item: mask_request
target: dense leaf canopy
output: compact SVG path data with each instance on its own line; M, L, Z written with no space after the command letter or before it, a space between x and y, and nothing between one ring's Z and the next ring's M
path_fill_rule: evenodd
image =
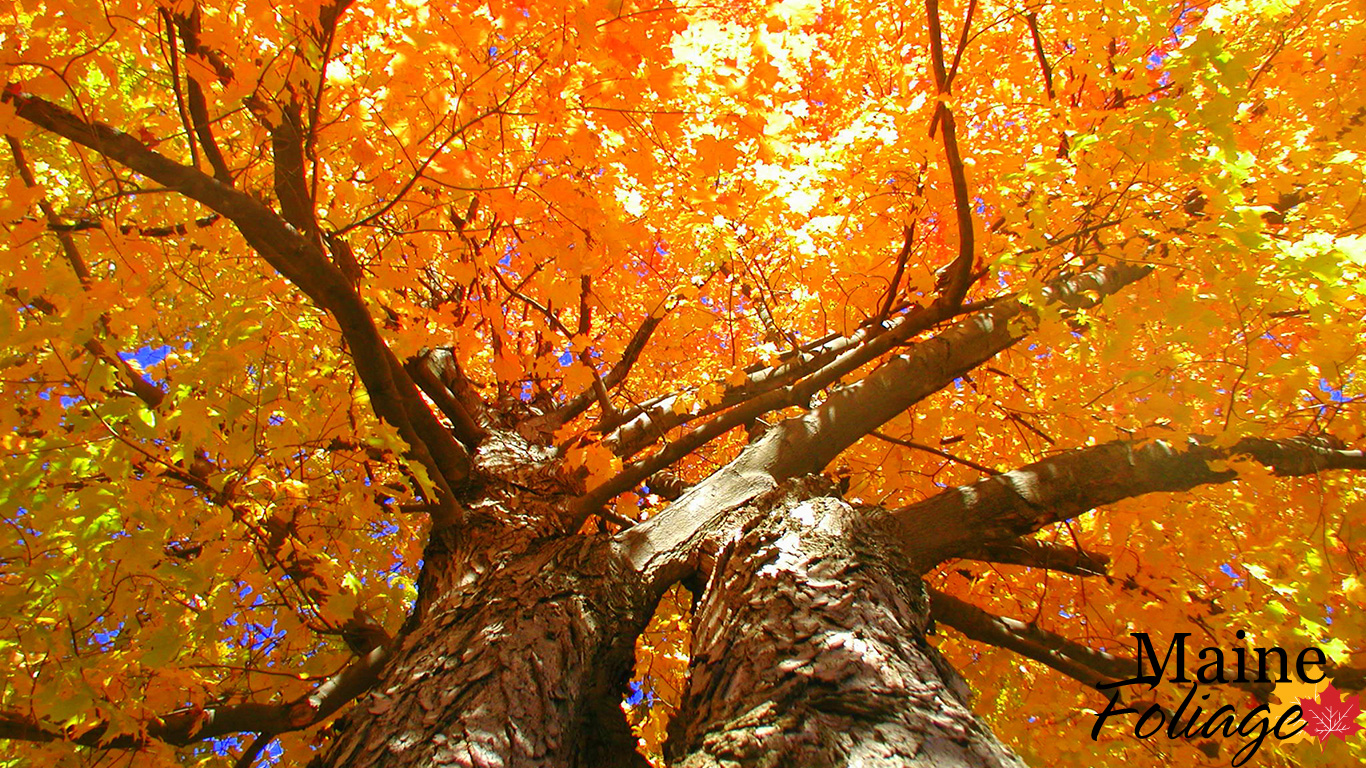
M358 615L396 632L412 604L427 526L459 516L449 493L469 475L459 404L412 416L389 364L449 349L472 396L558 454L592 532L667 509L666 484L699 482L747 444L742 428L689 442L800 353L939 307L928 331L1013 294L1037 310L1011 320L1020 342L848 447L827 469L852 501L893 509L1070 449L1116 441L1316 437L1338 448L1366 444L1366 27L1354 0L939 2L796 0L768 4L554 0L265 2L12 0L0 8L1 130L0 293L0 709L93 741L138 741L137 764L197 764L246 747L238 736L179 747L145 736L157 716L230 702L290 703L348 664ZM1099 554L1101 577L955 559L927 579L940 593L1099 649L1127 644L1130 632L1195 632L1200 645L1318 646L1342 667L1366 667L1366 489L1350 474L1284 480L1254 461L1231 458L1237 481L1188 493L1142 496L1043 529L1038 541ZM975 687L977 710L1033 765L1196 765L1209 758L1193 743L1088 736L1100 695L1034 663L944 628L936 641ZM633 716L652 750L686 661L686 596L674 593L642 640ZM1063 311L1043 300L1046 284L1099 267L1139 264L1153 272L1094 306ZM131 754L42 740L9 742L0 764L118 764ZM831 386L867 377L882 361L871 357L746 424L751 432L822 402ZM307 763L318 729L281 736L285 764ZM1314 745L1287 744L1258 756L1270 766L1320 759ZM1349 765L1366 745L1350 739L1322 757ZM459 441L422 432L434 413Z

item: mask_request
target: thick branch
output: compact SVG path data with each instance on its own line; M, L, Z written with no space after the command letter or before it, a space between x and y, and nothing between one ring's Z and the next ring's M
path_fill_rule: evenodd
M180 35L186 54L200 57L215 73L220 80L226 82L233 79L233 72L231 68L219 53L203 44L201 40L202 22L202 14L199 6L194 4L188 14L176 13L171 14L173 21Z
M209 119L209 104L204 95L204 89L195 78L186 78L186 93L189 98L190 118L194 123L194 134L204 150L204 155L213 169L213 178L230 187L232 186L232 172L223 156L223 150L219 149L219 141L213 137L213 127Z
M823 404L800 418L787 432L793 448L784 452L783 477L791 477L820 470L846 448L891 419L1026 337L1038 318L1037 311L1019 296L995 303L990 308L969 317L928 340L913 345L905 354L894 356L862 380L832 390ZM1043 292L1042 303L1068 310L1086 309L1150 273L1151 267L1123 264L1097 268L1072 278L1055 280ZM822 387L836 383L813 377ZM876 347L880 338L869 344Z
M958 376L1014 343L1023 333L1006 327L1012 318L1033 315L1033 310L1015 298L1001 301L888 362L861 382L837 390L818 408L804 416L783 421L741 451L737 457L704 480L688 489L678 500L647 521L616 534L625 561L640 577L641 583L656 587L677 581L696 568L696 549L710 535L728 537L737 513L749 501L777 487L785 479L807 475L822 468L844 448L901 411L952 382ZM1089 307L1150 272L1148 267L1126 265L1100 268L1068 280L1057 280L1044 291L1044 300L1072 307ZM578 513L592 514L592 507Z
M971 639L1013 651L1050 667L1090 687L1106 682L1128 679L1135 670L1135 661L1099 651L1022 621L995 615L930 587L931 614L935 621L951 627Z
M1359 690L1366 689L1366 668L1339 666L1329 666L1328 674L1333 680L1334 687L1345 690Z
M304 144L301 123L301 108L296 100L282 104L278 124L270 128L272 152L274 163L274 184L276 196L284 219L300 231L313 238L318 237L314 206L305 175Z
M14 104L17 116L90 149L204 205L231 220L245 239L266 261L324 309L335 316L377 415L394 426L409 446L409 456L425 467L435 487L442 525L454 523L461 517L451 488L463 484L472 470L468 454L438 421L419 396L415 385L392 356L360 296L327 257L320 243L308 238L256 199L163 156L124 133L99 122L89 121L46 100L6 90L2 97Z
M1008 541L995 542L964 552L963 558L988 562L1011 564L1063 572L1081 576L1099 576L1107 573L1110 560L1106 556L1075 548L1029 538L1020 538Z
M187 77L188 106L196 137L214 171L214 177L222 184L232 186L233 178L230 170L213 134L206 101L202 87L194 77Z
M833 390L822 405L775 428L747 449L755 463L774 481L818 472L849 445L1018 341L1028 334L1015 318L1037 316L1034 310L1017 297L998 303L893 358L859 382ZM590 490L575 502L574 514L581 519L615 497L724 433L770 411L789 406L807 406L812 396L891 347L896 336L890 331L849 352L809 377L751 400L694 429L652 455L627 465L617 476ZM1071 279L1056 281L1044 290L1044 302L1074 309L1086 308L1151 272L1149 267L1121 265L1099 268ZM939 304L899 317L897 321L913 327L920 316L936 317L945 311Z
M1280 476L1300 476L1332 469L1366 469L1366 452L1336 448L1331 440L1312 438L1280 440L1247 437L1227 448L1216 447L1207 440L1191 437L1181 446L1158 440L1144 444L1120 441L1070 451L976 483L955 488L892 513L892 518L912 556L925 568L987 544L1015 539L1053 523L1123 499L1155 492L1175 492L1236 479L1237 473L1223 463L1243 456L1269 467Z
M672 409L678 393L656 398L623 414L621 425L603 440L620 456L631 456L653 444L674 428L727 410L822 371L838 371L842 375L889 351L894 346L952 316L938 307L918 308L888 322L874 317L849 336L834 334L807 344L795 352L787 353L781 362L773 366L752 366L746 370L746 381L739 386L727 388L718 402L695 413L679 412Z
M71 739L58 727L17 711L0 711L0 739L45 742L64 740L90 747L128 749L142 749L150 739L181 746L234 733L249 732L276 734L308 728L321 722L372 686L391 655L389 646L380 646L359 658L311 692L290 702L274 704L248 703L229 704L201 709L180 710L161 717L147 724L145 734L123 734L107 738L107 725L101 724Z
M405 363L405 367L416 384L451 422L457 438L472 452L488 435L481 403L471 403L470 400L479 398L464 377L450 350L439 349L423 351Z
M17 95L7 91L2 98L14 104L18 116L42 128L88 148L208 207L233 221L246 239L272 266L322 306L327 307L339 303L340 294L346 292L344 281L329 266L320 251L296 232L291 232L286 223L265 206L250 196L232 189L194 169L179 164L152 150L130 135L99 122L89 122L62 107L33 96Z
M591 275L584 274L580 279L580 288L578 325L575 334L581 336L586 335L590 332L592 325L591 307L589 300L591 293Z
M676 394L657 398L638 411L626 415L627 422L604 440L620 456L632 455L663 437L669 430L700 418L720 413L719 417L698 427L699 436L686 435L692 450L710 440L769 412L792 406L808 407L813 395L849 373L885 354L908 339L968 309L966 305L955 312L940 303L927 307L918 307L888 322L872 322L851 335L823 339L791 360L750 374L747 384L726 391L720 402L695 413L673 411Z
M209 227L223 218L215 213L195 219L191 224L180 223L172 225L144 227L132 224L121 224L116 227L109 222L97 219L81 219L67 223L49 223L48 230L57 233L66 233L93 230L117 229L121 234L149 238L163 238L188 235L191 226L201 229Z
M1043 664L1089 687L1094 687L1100 683L1131 679L1140 673L1137 657L1128 652L1122 656L1100 651L1029 623L992 614L978 607L929 587L932 617L938 622L953 628L970 639L1012 651ZM1325 672L1336 688L1343 690L1359 690L1366 686L1366 669L1332 665ZM1269 688L1268 684L1231 682L1231 686L1248 689L1264 700Z

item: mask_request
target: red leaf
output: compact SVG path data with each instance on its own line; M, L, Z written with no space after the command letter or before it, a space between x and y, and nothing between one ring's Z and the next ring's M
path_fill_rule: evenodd
M1316 703L1313 699L1298 699L1306 725L1304 730L1322 742L1328 737L1335 736L1345 741L1347 736L1353 734L1363 728L1357 722L1361 713L1358 696L1351 696L1343 700L1339 692L1330 683L1319 696L1320 702Z

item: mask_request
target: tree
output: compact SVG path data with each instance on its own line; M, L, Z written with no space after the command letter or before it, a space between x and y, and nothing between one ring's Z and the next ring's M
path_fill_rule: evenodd
M1322 651L1337 690L1362 688L1363 616L1363 360L1366 269L1362 6L1350 2L891 3L825 0L713 5L579 2L49 2L5 6L0 124L9 145L4 221L0 635L7 672L0 717L11 765L284 761L325 765L964 765L1228 764L1249 735L1135 738L1132 715L1097 724L1107 704L1173 716L1191 685L1102 687L1142 673L1143 635L1158 653L1186 632L1194 649ZM1272 683L1229 673L1207 705L1293 704ZM1320 753L1272 737L1255 759L1293 765ZM1361 759L1361 739L1326 740L1324 761Z

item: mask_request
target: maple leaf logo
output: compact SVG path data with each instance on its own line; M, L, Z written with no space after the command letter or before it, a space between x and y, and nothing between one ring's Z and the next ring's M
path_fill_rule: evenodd
M1301 698L1299 701L1306 724L1304 730L1318 739L1321 743L1330 737L1335 736L1345 741L1347 736L1361 730L1362 726L1356 722L1359 718L1361 713L1358 696L1352 696L1343 701L1339 691L1330 684L1321 693L1318 700Z

